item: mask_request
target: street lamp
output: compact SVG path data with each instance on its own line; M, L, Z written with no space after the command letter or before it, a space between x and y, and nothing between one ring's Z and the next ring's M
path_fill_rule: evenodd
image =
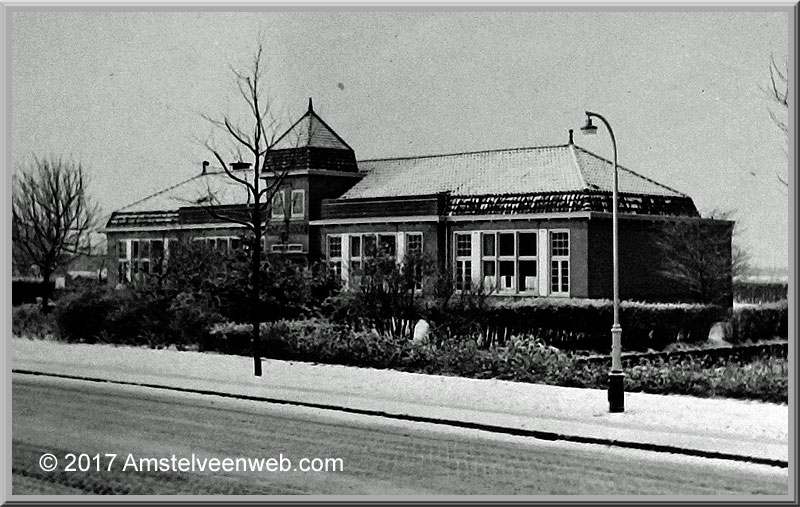
M612 242L613 276L613 322L611 330L612 338L612 364L609 379L608 399L610 412L624 412L624 374L622 370L621 353L621 337L622 331L619 321L619 270L618 247L618 174L616 141L612 129L604 117L598 114L586 111L587 122L581 129L585 134L596 135L598 128L591 123L593 117L598 119L604 124L610 135L613 148L613 182L612 205Z

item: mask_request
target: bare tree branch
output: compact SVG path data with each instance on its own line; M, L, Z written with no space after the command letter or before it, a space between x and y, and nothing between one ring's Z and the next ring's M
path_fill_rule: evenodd
M47 312L50 276L75 254L80 253L89 231L95 227L98 208L87 195L85 174L81 164L52 157L42 159L35 157L27 167L20 168L13 178L12 207L12 237L14 262L19 267L35 266L44 280L43 310Z

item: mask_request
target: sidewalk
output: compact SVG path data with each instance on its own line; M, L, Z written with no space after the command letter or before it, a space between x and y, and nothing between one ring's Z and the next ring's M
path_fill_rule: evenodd
M252 358L212 354L98 345L68 344L12 338L13 369L209 391L327 405L407 416L451 420L572 436L668 446L713 453L722 453L772 460L789 461L789 410L787 406L747 401L626 393L624 413L608 414L606 392L601 390L569 388L495 380L481 380L307 363L264 360L262 378L252 376Z

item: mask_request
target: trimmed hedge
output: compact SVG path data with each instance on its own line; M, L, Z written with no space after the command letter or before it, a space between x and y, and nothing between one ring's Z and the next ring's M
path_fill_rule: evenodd
M732 312L729 340L736 343L751 342L779 337L780 338L788 338L788 300L778 302L756 305L737 305Z
M606 300L519 299L514 301L489 300L480 308L458 306L444 310L434 307L427 311L429 318L438 332L450 336L456 335L481 336L479 342L485 346L504 345L511 335L533 335L550 345L567 350L587 350L604 351L610 347L610 330L613 319L613 302ZM693 304L660 304L621 302L620 319L625 350L661 349L672 342L700 342L706 340L714 323L726 319L726 310L718 306Z
M788 282L768 282L744 280L734 280L733 287L734 301L741 303L751 303L756 304L761 303L776 302L788 299Z

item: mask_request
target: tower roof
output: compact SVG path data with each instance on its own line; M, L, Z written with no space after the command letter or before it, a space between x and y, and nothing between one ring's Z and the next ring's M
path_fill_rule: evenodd
M312 100L309 97L309 106L307 112L284 133L276 142L272 147L272 150L278 150L302 148L316 148L339 149L352 151L351 147L322 120L313 110Z

